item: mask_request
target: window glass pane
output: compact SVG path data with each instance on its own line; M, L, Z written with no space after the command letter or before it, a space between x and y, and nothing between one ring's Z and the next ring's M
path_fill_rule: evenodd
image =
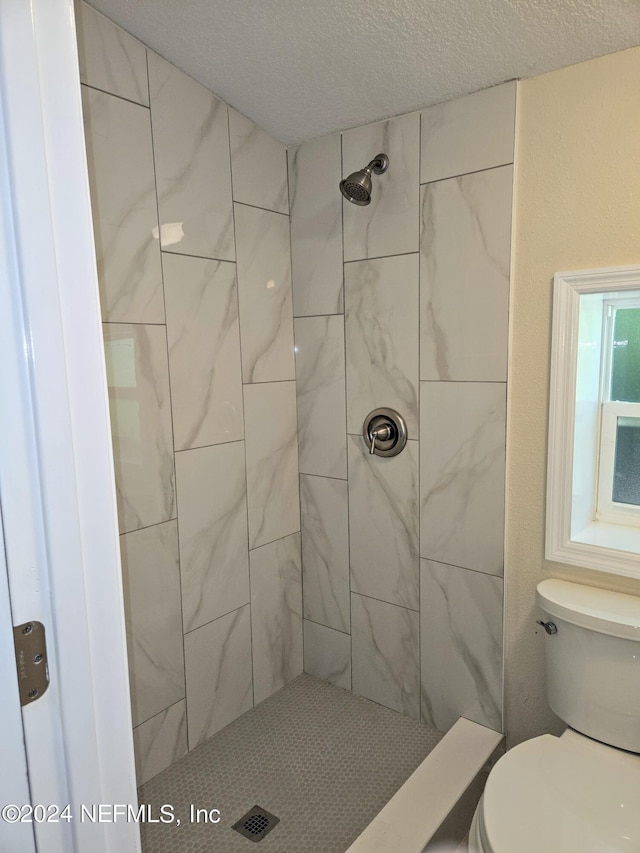
M640 505L640 418L630 417L617 417L615 460L614 465L613 502Z
M619 308L615 314L613 334L613 346L610 400L617 401L640 402L640 308Z

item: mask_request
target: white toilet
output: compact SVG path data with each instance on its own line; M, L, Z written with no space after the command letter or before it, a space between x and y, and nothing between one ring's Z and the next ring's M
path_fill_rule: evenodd
M546 690L550 708L569 725L562 736L543 735L524 742L507 752L492 769L470 829L469 852L476 853L628 853L640 851L640 598L609 592L559 580L544 580L537 588L537 602L545 614Z

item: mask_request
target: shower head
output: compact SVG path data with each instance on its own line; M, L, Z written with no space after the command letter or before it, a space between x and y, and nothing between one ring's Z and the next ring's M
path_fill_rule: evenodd
M389 160L386 154L378 154L364 169L354 172L340 182L339 187L344 197L350 202L357 205L362 206L368 205L371 200L371 193L372 185L371 176L372 172L376 174L383 174L387 169L389 164Z

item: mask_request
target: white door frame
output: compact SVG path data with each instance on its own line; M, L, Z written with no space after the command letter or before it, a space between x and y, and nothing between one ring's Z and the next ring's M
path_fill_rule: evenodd
M83 130L73 0L0 0L0 437L0 487L9 591L13 624L38 619L46 626L51 681L46 695L22 709L31 803L71 805L72 822L33 824L37 850L46 853L135 853L140 850L138 826L133 822L95 823L79 821L80 804L136 804L136 795L124 619L107 392Z
M14 648L10 605L1 514L0 516L0 683L2 698L0 705L0 766L11 769L10 773L0 773L0 806L4 810L7 805L30 803L26 755L18 689L15 672ZM0 850L10 850L14 853L36 853L33 825L27 823L10 824L0 816ZM8 812L3 811L3 815L11 817Z

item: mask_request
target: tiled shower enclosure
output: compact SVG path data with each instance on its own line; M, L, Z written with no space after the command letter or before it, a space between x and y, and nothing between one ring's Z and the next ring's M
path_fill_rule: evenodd
M502 725L502 634L505 436L510 245L516 83L507 84L418 112L304 143L288 152L301 485L305 670L446 731L460 715L499 730ZM367 413L380 406L396 408L407 421L409 441L400 456L387 459L369 455L361 434ZM373 178L373 196L369 207L350 206L336 191L340 178L360 168L380 152L390 156L388 172Z
M77 6L84 114L112 421L138 779L142 783L305 670L445 731L460 714L499 730L502 724L502 565L508 304L515 85L511 83L422 111L304 143L290 150L85 4ZM382 405L397 408L408 422L409 440L402 454L389 460L368 455L360 433L367 412ZM337 182L381 152L390 155L389 171L375 179L372 204L361 209L342 202Z

